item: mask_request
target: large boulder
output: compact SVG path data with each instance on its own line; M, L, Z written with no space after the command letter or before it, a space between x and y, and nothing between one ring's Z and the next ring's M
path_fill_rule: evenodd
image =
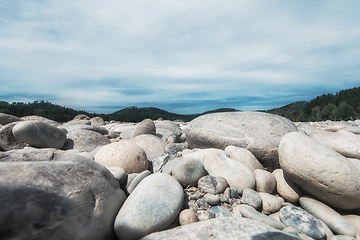
M141 147L145 151L147 156L149 160L153 160L161 156L167 155L166 154L165 150L166 144L167 143L160 138L154 135L150 134L143 134L137 136L130 139L130 141L136 144Z
M177 218L182 206L184 196L183 189L179 183L173 178L167 174L161 173L156 173L145 178L140 182L124 203L117 216L114 224L114 228L117 236L121 239L126 239L130 240L139 238L156 231L160 231L165 229Z
M1 125L5 125L13 122L23 121L24 120L16 116L4 113L0 113L0 123Z
M282 137L287 133L298 131L293 122L283 117L276 115L259 112L228 112L226 113L214 113L201 116L193 120L186 126L185 131L188 143L190 148L215 148L224 149L228 146L235 146L247 149L262 163L262 165L272 171L274 169L279 167L278 158L278 145Z
M279 161L285 175L302 188L314 196L331 206L342 209L355 209L360 207L360 170L349 160L340 154L310 137L300 133L288 133L282 139L279 146Z
M133 132L132 137L135 137L144 134L150 134L155 135L156 133L156 128L154 122L150 119L144 119L142 122L138 123L136 127Z
M44 122L38 121L22 121L15 125L12 130L13 134L19 141L24 142L36 147L45 148L55 148L59 149L62 148L66 140L66 130L62 130L54 126Z
M216 218L185 225L175 228L160 232L153 233L140 239L143 240L147 240L168 239L177 240L190 239L194 240L213 239L219 240L226 239L256 240L291 240L300 239L282 232L266 224L251 219L232 217L227 217L225 218Z
M125 194L120 188L118 182L107 169L93 161L78 155L53 149L33 149L12 150L0 154L0 204L2 208L0 215L0 233L1 239L80 239L96 240L101 239L112 239L114 235L113 224L117 213L125 199Z
M92 131L88 130L81 129L73 131L72 131L67 134L67 139L62 149L66 150L73 149L81 151L90 152L94 150L95 148L106 145L111 143L111 141L105 136L97 132Z
M0 128L0 149L2 149L5 151L24 148L27 144L23 142L18 140L13 134L12 131L17 122L13 122L5 125Z

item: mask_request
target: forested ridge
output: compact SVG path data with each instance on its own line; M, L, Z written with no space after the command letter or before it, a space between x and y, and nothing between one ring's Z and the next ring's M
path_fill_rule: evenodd
M143 108L135 107L130 107L108 114L89 113L85 111L79 111L52 103L48 101L35 101L31 103L15 102L10 103L5 101L0 101L0 112L14 115L20 117L34 115L40 116L60 122L66 122L72 120L77 114L85 114L91 117L99 116L108 121L112 120L124 122L139 122L146 118L155 120L159 118L170 120L175 120L180 119L184 121L189 121L201 115L209 113L220 112L239 111L232 108L223 108L209 111L197 114L186 114L186 115L171 113L164 110L153 107L147 107ZM335 121L360 119L360 87L357 87L340 91L335 94L324 94L317 97L308 102L304 101L295 102L282 107L265 111L265 112L277 114L288 118L293 121L304 121L302 122L315 121L331 120Z

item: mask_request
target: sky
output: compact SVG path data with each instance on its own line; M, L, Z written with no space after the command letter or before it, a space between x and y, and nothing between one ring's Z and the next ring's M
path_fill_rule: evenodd
M130 106L145 107L156 107L175 113L183 114L198 113L219 108L233 108L244 111L267 110L298 101L308 101L324 93L335 93L341 90L360 86L360 1L356 0L301 0L296 1L282 0L133 0L129 1L119 0L96 1L92 0L0 0L0 100L10 102L32 102L36 100L43 100L78 110L83 110L93 113L110 113Z

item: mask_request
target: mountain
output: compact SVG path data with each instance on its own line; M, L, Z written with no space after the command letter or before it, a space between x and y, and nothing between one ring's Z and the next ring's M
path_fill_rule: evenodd
M291 103L279 108L275 108L270 110L267 110L264 112L276 114L278 115L285 116L293 113L296 112L300 111L307 103L306 101L296 101L298 102Z

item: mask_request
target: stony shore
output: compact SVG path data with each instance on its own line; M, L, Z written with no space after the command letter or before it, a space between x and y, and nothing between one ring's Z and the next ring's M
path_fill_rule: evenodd
M146 119L139 123L106 122L99 117L90 118L85 115L78 115L72 121L60 123L37 116L18 117L0 113L0 239L83 239L90 240L115 239L125 240L130 239L316 239L360 239L360 120L336 122L332 121L297 123L276 115L258 112L229 112L203 115L190 122Z

